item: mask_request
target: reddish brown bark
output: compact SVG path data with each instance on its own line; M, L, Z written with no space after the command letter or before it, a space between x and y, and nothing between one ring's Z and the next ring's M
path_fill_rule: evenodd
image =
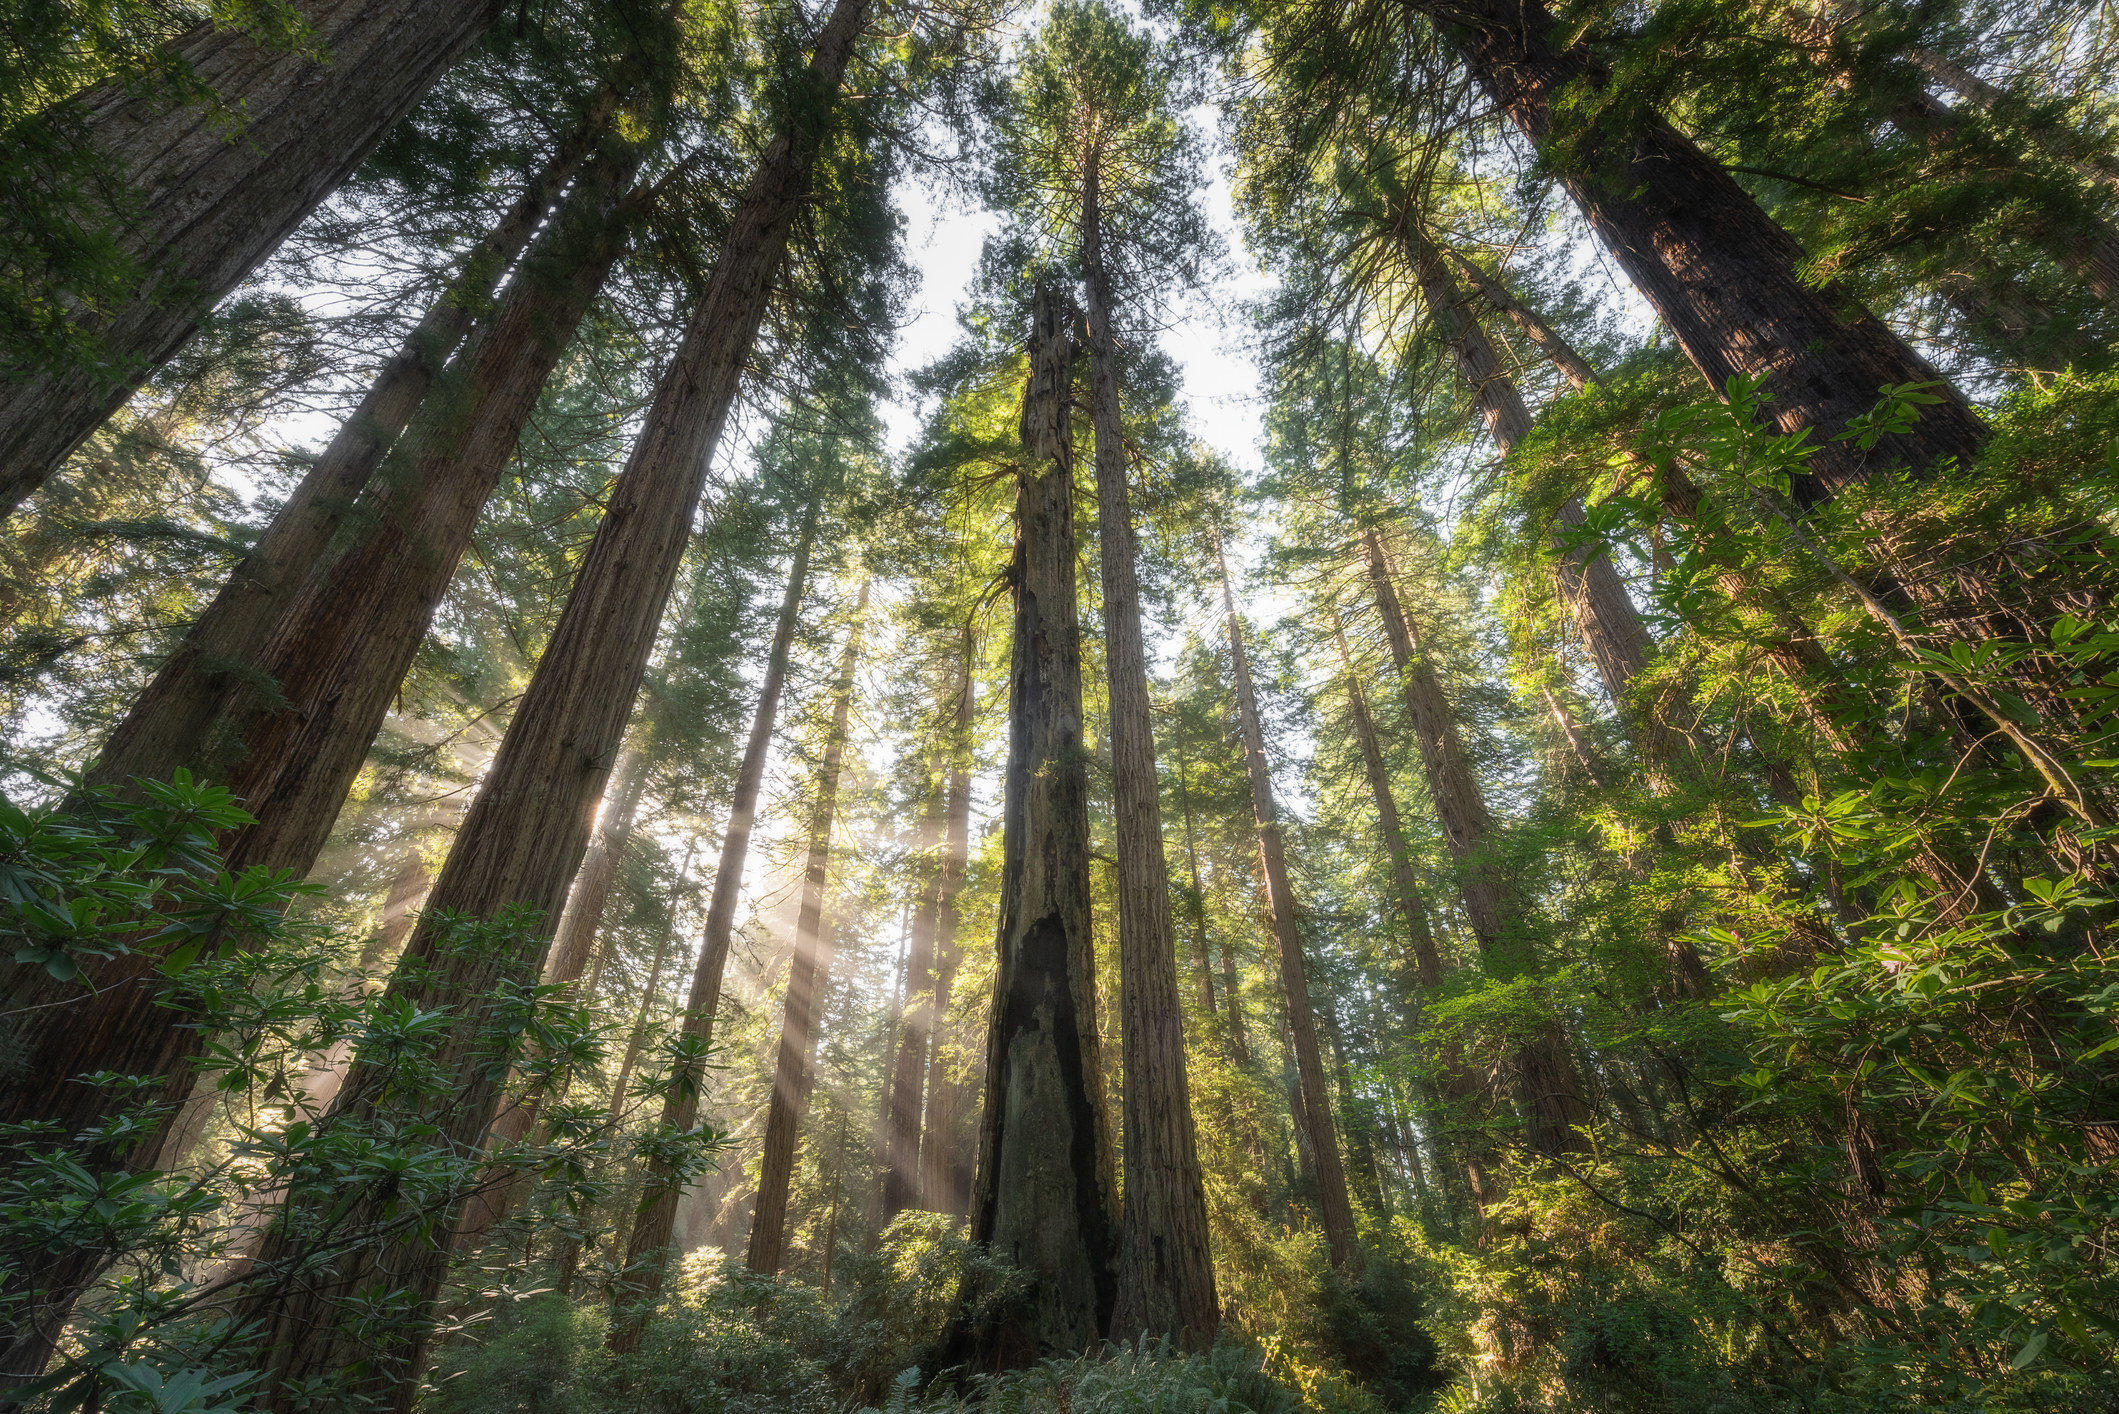
M127 299L76 317L101 343L101 373L80 369L22 377L0 387L0 516L13 511L142 381L187 342L201 317L279 246L301 220L346 179L387 131L477 39L497 9L491 0L311 0L300 7L315 42L297 51L274 50L239 32L201 23L170 46L225 105L180 104L113 79L66 103L112 172L106 189L129 194L121 211L80 211L83 228L113 231L119 250L138 267L138 283Z
M1481 86L1551 166L1606 249L1669 329L1710 386L1720 391L1737 374L1765 375L1769 415L1783 434L1809 429L1819 451L1794 488L1797 500L1810 505L1860 483L1878 466L1896 459L1918 473L1950 457L1971 460L1983 443L1984 429L1969 405L1953 389L1904 436L1888 439L1871 454L1833 438L1853 417L1871 410L1883 385L1938 381L1936 371L1847 294L1831 285L1813 286L1802 277L1803 251L1714 160L1665 121L1588 97L1606 74L1581 48L1564 47L1542 0L1408 0L1441 27Z
M1357 1236L1318 1043L1293 895L1255 695L1219 529L1212 529L1241 729L1258 838L1269 922L1278 947L1287 1026L1295 1058L1301 1105L1298 1123L1308 1140L1320 1198L1320 1210L1333 1266L1345 1269L1357 1259Z
M517 259L606 126L612 105L606 96L555 154L490 234L464 260L463 267L391 358L249 554L245 556L104 744L89 774L90 784L124 788L136 777L167 781L179 767L215 783L229 780L242 747L241 733L225 727L231 686L264 671L260 656L346 522L348 514L467 336L477 313L485 311L501 274Z
M834 816L869 591L864 581L833 689L833 714L825 751L817 772L807 860L762 1151L759 1182L747 1254L748 1269L763 1275L777 1275L783 1261L789 1191L801 1123L806 1108L815 1046L814 1011L828 962L820 958L822 911L829 870Z
M476 349L462 386L463 404L414 431L399 475L386 477L359 539L310 578L264 648L259 664L279 691L267 695L248 676L231 682L214 730L242 733L243 751L229 785L258 820L222 842L231 873L259 865L305 874L327 835L492 488L572 328L597 294L623 239L612 212L634 165L629 153L585 170L574 200L531 254ZM183 1004L164 1004L170 988L151 949L115 959L96 972L96 991L57 986L42 970L16 967L6 974L2 1010L19 1013L12 1030L21 1060L0 1097L5 1120L56 1119L70 1132L85 1131L121 1099L110 1090L76 1083L72 1077L102 1071L166 1078L171 1112L192 1081L188 1065L207 1039ZM63 1254L58 1268L33 1279L57 1304L84 1279L82 1254ZM143 1163L161 1144L167 1117L136 1145L131 1159Z
M1087 308L1104 635L1112 760L1119 936L1125 1200L1117 1254L1118 1295L1107 1334L1113 1341L1168 1337L1187 1350L1211 1346L1219 1317L1186 1059L1137 571L1110 287L1103 244L1099 156L1091 156L1082 201L1082 258Z
M972 1236L1031 1277L1030 1292L974 1324L961 1318L945 1344L944 1361L990 1369L1020 1366L1048 1354L1091 1349L1107 1329L1117 1290L1112 1260L1117 1210L1096 1011L1073 497L1071 308L1048 286L1040 286L1033 306L1029 382L1023 398L1013 571L1015 603L997 972L987 1047L985 1098L971 1211Z

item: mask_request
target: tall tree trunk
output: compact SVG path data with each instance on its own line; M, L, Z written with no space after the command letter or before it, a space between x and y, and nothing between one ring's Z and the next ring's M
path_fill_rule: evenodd
M921 1202L919 1151L927 1057L935 1022L935 938L938 920L939 850L946 807L943 790L931 767L926 773L915 837L914 861L915 891L907 969L907 1001L902 1025L892 1057L884 1153L882 1219L886 1224L898 1213Z
M553 985L571 984L583 976L632 834L650 770L647 751L629 747L613 770L610 788L600 809L597 827L569 893L547 961L544 980Z
M109 190L127 193L119 210L77 212L85 230L110 231L122 256L136 266L137 283L122 300L74 319L100 343L98 368L39 373L0 385L0 516L12 512L99 425L187 341L204 315L270 255L305 217L346 179L390 128L474 43L498 8L491 0L313 0L300 8L314 36L310 47L277 51L234 29L197 24L169 47L219 101L181 104L113 78L62 105L110 172Z
M279 693L268 696L245 678L229 685L231 700L214 730L243 731L244 753L227 783L258 820L222 842L231 874L259 865L306 873L329 830L457 562L478 514L574 324L599 290L623 238L610 210L633 168L629 157L583 172L583 197L531 252L491 328L481 338L464 384L464 410L412 434L419 451L402 478L386 478L383 501L355 544L314 575L283 617L260 661ZM191 1084L189 1065L208 1039L187 1004L171 1001L156 949L144 948L99 968L93 991L57 984L41 969L15 966L5 974L3 1011L10 1013L18 1064L0 1093L0 1121L57 1120L69 1134L91 1130L115 1106L138 1101L71 1078L100 1071L165 1078L172 1104ZM15 1270L61 1312L99 1263L93 1254L74 1252ZM145 1164L162 1142L167 1112L116 1161ZM4 1348L44 1340L17 1330ZM25 1347L21 1362L41 1363L42 1355ZM0 1371L17 1357L0 1353Z
M1117 1257L1118 1296L1107 1334L1116 1341L1167 1336L1188 1350L1210 1347L1219 1320L1203 1187L1189 1087L1143 632L1111 303L1100 212L1100 157L1091 156L1082 205L1082 258L1086 293L1104 633L1112 758L1119 941L1125 1199Z
M1408 717L1416 736L1433 805L1449 851L1457 866L1459 888L1467 920L1483 955L1520 945L1511 939L1504 883L1490 844L1493 826L1482 791L1457 729L1454 713L1435 670L1416 650L1410 623L1401 609L1379 532L1372 528L1362 533L1361 548L1374 597L1404 694Z
M1972 408L1952 389L1905 435L1885 439L1873 453L1833 439L1853 417L1871 410L1883 385L1938 382L1936 371L1842 290L1805 282L1802 249L1716 162L1664 120L1584 100L1563 104L1562 89L1592 89L1604 80L1603 67L1578 47L1562 48L1543 0L1472 0L1444 7L1435 0L1409 0L1441 27L1481 86L1541 153L1603 245L1667 326L1710 386L1721 391L1735 374L1770 375L1764 391L1774 423L1784 435L1809 430L1819 451L1793 489L1799 502L1813 505L1859 483L1892 457L1920 473L1953 456L1970 462L1984 441L1984 430Z
M591 955L599 924L628 841L647 778L647 757L642 751L629 747L612 773L611 788L600 808L598 829L575 880L541 979L545 985L571 987L579 981ZM512 1163L498 1162L466 1202L456 1230L455 1247L461 1253L506 1216L524 1194L525 1187ZM486 1143L489 1150L505 1151L531 1135L545 1100L563 1098L565 1080L557 1092L523 1088L504 1101L490 1128ZM657 950L657 970L669 929ZM688 872L691 855L688 848L684 872ZM669 907L674 911L677 897L673 893Z
M1363 557L1421 751L1431 799L1458 872L1460 894L1481 955L1498 977L1521 973L1534 965L1529 940L1523 936L1494 848L1494 826L1440 682L1417 647L1393 585L1379 533L1371 527L1362 537ZM1512 1064L1528 1146L1536 1153L1553 1156L1575 1146L1573 1127L1589 1118L1564 1040L1555 1022L1547 1022L1521 1041Z
M1331 1113L1298 926L1257 704L1218 524L1212 527L1240 721L1271 927L1278 949L1286 1012L1300 1087L1301 1122L1305 1125L1317 1176L1321 1214L1333 1266L1344 1269L1357 1259L1357 1239L1341 1155Z
M1333 636L1343 667L1349 709L1378 817L1379 828L1391 865L1394 897L1403 922L1417 980L1423 989L1431 991L1441 986L1441 964L1428 911L1415 879L1411 852L1398 811L1380 738L1352 659L1336 605L1332 610Z
M756 811L808 569L818 513L814 500L805 512L760 690L758 706L737 776L700 950L683 1015L682 1034L702 1054L710 1047ZM626 1240L623 1275L613 1292L613 1310L605 1343L616 1353L637 1350L651 1305L663 1286L664 1264L684 1187L666 1166L650 1164L645 1193ZM663 1099L662 1125L669 1132L688 1132L696 1126L699 1106L698 1075L674 1075Z
M1202 1017L1214 1018L1219 1014L1213 978L1202 874L1200 867L1193 810L1190 799L1187 762L1180 748L1177 763L1178 792L1189 877L1186 902L1191 928L1190 938Z
M379 372L367 392L290 497L104 744L89 774L89 783L126 789L135 777L167 781L180 766L212 782L226 781L235 765L229 754L241 749L240 733L214 729L227 709L230 685L264 670L259 658L337 537L359 497L424 402L489 300L502 273L515 262L606 126L612 107L608 94L556 149L546 166L489 235L465 258L462 268Z
M1050 285L1039 285L1033 305L1029 381L1023 397L1012 581L1015 595L997 971L987 1046L986 1091L971 1212L973 1239L1030 1276L1028 1295L974 1324L961 1313L943 1361L991 1369L1017 1367L1048 1354L1092 1349L1108 1327L1117 1292L1112 1262L1117 1208L1097 1025L1073 498L1071 307Z
M616 754L684 550L712 457L781 268L791 227L809 197L815 159L837 106L838 88L865 19L865 0L839 0L822 32L784 130L770 143L735 212L711 279L670 368L664 372L624 470L612 488L600 527L577 573L559 623L437 883L434 905L482 918L519 903L550 915L585 848L590 811Z
M933 1014L937 1031L930 1043L925 1086L928 1100L921 1138L921 1202L926 1209L959 1217L967 1213L972 1176L971 1157L957 1132L964 1098L963 1088L947 1064L940 1030L948 1017L959 959L960 896L968 869L971 802L970 739L975 707L976 644L968 623L964 633L963 660L950 736L941 865L936 888L936 928Z
M1552 565L1556 594L1568 610L1614 706L1628 725L1651 781L1668 790L1679 739L1654 710L1634 701L1636 685L1649 669L1650 635L1608 554L1562 547ZM1409 237L1425 301L1497 448L1505 458L1531 430L1533 420L1516 382L1470 307L1470 298L1459 283L1454 268L1475 269L1416 231ZM1570 380L1588 373L1588 366L1555 332L1545 328L1533 338ZM1587 523L1579 496L1570 496L1556 518L1567 528ZM1498 291L1520 327L1541 325L1517 302Z
M644 1048L655 1005L659 999L662 973L675 932L675 914L687 883L696 845L695 839L688 843L685 858L669 901L635 1019L612 1091L608 1112L614 1122L623 1120L631 1079Z
M869 592L864 580L833 690L833 716L826 748L817 773L807 860L762 1152L759 1184L747 1254L748 1269L762 1275L778 1275L783 1259L788 1198L799 1132L808 1097L815 1045L814 1008L822 987L820 953L822 912L830 861L832 827Z

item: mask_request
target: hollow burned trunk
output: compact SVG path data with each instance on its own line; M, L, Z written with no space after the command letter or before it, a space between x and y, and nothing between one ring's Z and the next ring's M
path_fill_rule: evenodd
M1071 310L1049 286L1040 286L1034 303L1029 382L1023 401L1013 571L1015 606L997 973L988 1035L986 1094L971 1212L972 1237L1027 1274L1032 1285L1025 1297L973 1325L960 1316L944 1361L986 1369L1016 1367L1048 1354L1092 1349L1108 1327L1117 1291L1112 1262L1116 1208L1097 1026L1073 508Z

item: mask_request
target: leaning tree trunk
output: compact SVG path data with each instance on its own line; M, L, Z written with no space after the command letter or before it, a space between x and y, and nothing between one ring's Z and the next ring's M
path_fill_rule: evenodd
M1364 560L1421 753L1430 795L1458 873L1460 896L1482 957L1498 977L1520 974L1535 964L1495 851L1494 825L1441 683L1416 644L1392 583L1380 536L1372 527L1361 538ZM1511 1063L1528 1144L1535 1154L1556 1155L1575 1147L1574 1127L1588 1118L1566 1044L1556 1021L1547 1021L1521 1043Z
M1667 791L1683 735L1666 726L1654 710L1635 701L1637 686L1649 668L1650 635L1608 554L1562 546L1552 564L1556 592L1572 618L1613 704L1629 728L1652 783ZM1424 300L1498 450L1505 458L1531 430L1533 419L1517 385L1470 306L1470 298L1458 282L1452 266L1475 269L1416 232L1408 236ZM1588 366L1549 329L1534 339L1571 381ZM1579 496L1570 496L1556 517L1564 527L1580 526L1587 520ZM1520 326L1537 323L1517 301L1508 301Z
M939 861L935 857L941 842L946 802L931 762L923 785L914 848L915 899L911 915L905 1005L887 1082L881 1214L884 1223L920 1201L919 1149L927 1058L935 1024L935 945L938 916Z
M758 705L732 794L729 815L701 945L682 1020L682 1035L702 1053L710 1046L756 812L808 570L818 515L814 500L805 512L760 690ZM642 1201L627 1237L623 1273L613 1292L613 1310L606 1342L615 1353L634 1351L645 1330L648 1309L662 1288L665 1260L684 1187L666 1165L651 1162ZM698 1123L698 1076L673 1074L663 1096L662 1127L669 1133L689 1132Z
M265 648L261 666L279 690L269 696L247 678L232 683L215 731L241 731L246 750L228 784L258 820L224 840L224 862L233 875L257 865L306 873L327 834L469 538L470 530L575 322L599 290L623 238L609 208L632 168L630 157L583 174L584 197L532 252L493 325L480 340L464 383L461 413L415 431L416 460L376 489L384 494L358 541L311 578ZM0 1122L58 1121L69 1134L91 1129L131 1097L70 1079L96 1071L163 1078L171 1105L116 1162L146 1163L157 1149L207 1036L159 970L159 950L143 947L100 968L93 991L57 986L42 969L15 967L4 983L18 1065L0 1095ZM92 1254L71 1251L15 1272L47 1292L50 1309L63 1310L99 1264Z
M942 1043L942 1030L950 1008L959 957L960 896L968 869L971 801L970 739L975 707L976 642L967 623L964 636L963 659L948 750L948 781L945 799L941 864L936 886L936 922L933 1008L936 1030L929 1047L925 1087L928 1098L920 1139L921 1205L928 1210L959 1217L967 1213L972 1175L970 1157L957 1132L964 1097L962 1085L951 1071Z
M998 1310L959 1312L942 1360L988 1370L1026 1365L1047 1354L1091 1350L1107 1330L1117 1291L1112 1263L1117 1209L1097 1024L1073 504L1071 307L1047 284L1034 299L1028 382L1023 399L1013 569L1015 604L997 971L987 1043L986 1095L971 1208L972 1238L1027 1275L1029 1292Z
M547 985L569 985L578 980L586 968L632 835L649 774L648 751L635 746L622 754L612 774L612 785L600 807L598 824L570 890L554 936L544 976Z
M519 256L602 132L613 106L607 93L480 245L467 256L459 273L426 312L272 521L106 741L88 775L89 784L127 789L135 778L167 780L181 767L210 782L225 781L232 770L240 734L215 730L233 683L264 671L259 657L310 575L316 570L385 456L421 407L507 267Z
M1288 1029L1295 1057L1300 1101L1298 1123L1304 1127L1317 1180L1321 1213L1333 1267L1345 1269L1357 1259L1357 1236L1318 1043L1296 913L1256 699L1218 525L1212 527L1243 742L1271 927L1278 947Z
M1125 1198L1117 1259L1118 1295L1107 1334L1111 1339L1170 1338L1189 1350L1210 1346L1219 1320L1204 1194L1188 1080L1143 631L1109 283L1101 228L1099 159L1091 157L1082 208L1082 257L1086 290L1113 795L1118 902Z
M831 836L869 589L864 581L833 689L833 713L827 745L816 776L807 860L762 1151L760 1173L747 1254L747 1267L756 1274L777 1276L783 1260L788 1199L799 1132L807 1102L815 1046L814 1009L822 986L820 948L822 912L830 861Z
M1416 980L1423 996L1437 995L1442 984L1442 967L1425 901L1418 889L1379 734L1358 678L1336 605L1331 611L1334 638L1345 673L1349 705L1386 848L1392 860L1394 890L1407 928ZM1464 1064L1460 1047L1453 1039L1443 1045L1440 1096L1462 1112L1478 1106L1482 1085ZM1486 1197L1486 1169L1490 1160L1484 1145L1476 1143L1459 1146L1474 1202L1483 1208ZM1436 1089L1425 1087L1430 1102L1436 1099Z
M599 824L570 892L542 977L543 985L574 988L587 966L600 923L628 843L647 780L647 754L629 746L614 769L609 792L599 808ZM453 1240L459 1253L501 1221L523 1196L525 1186L514 1167L505 1161L495 1164L477 1190L467 1200ZM520 1088L503 1102L489 1130L486 1148L503 1152L523 1141L535 1129L544 1102L563 1097L564 1084L557 1092ZM655 967L659 970L662 949L658 945Z
M1393 892L1405 929L1417 981L1424 990L1433 991L1441 985L1441 967L1430 916L1415 877L1411 852L1403 827L1377 729L1348 647L1336 606L1331 610L1334 641L1343 666L1348 704L1378 818L1379 831L1391 862Z
M0 386L0 516L12 512L152 373L186 343L202 317L277 248L301 221L348 177L389 129L478 38L498 8L491 0L314 0L299 7L313 37L302 49L273 49L236 30L197 24L169 47L219 101L179 103L113 78L64 103L63 121L81 123L89 145L111 174L97 189L125 193L109 212L73 212L87 232L110 231L119 254L133 266L131 290L104 308L76 310L75 325L99 344L98 372L82 367L21 377Z
M1662 119L1583 98L1564 102L1562 92L1594 91L1606 76L1601 65L1578 47L1563 48L1543 0L1408 0L1442 28L1477 81L1539 151L1603 245L1667 326L1710 386L1720 391L1736 375L1768 375L1763 393L1775 425L1786 435L1809 430L1819 451L1793 487L1797 501L1812 505L1858 484L1893 457L1920 474L1952 457L1970 461L1983 445L1984 429L1968 403L1952 388L1907 434L1886 438L1873 453L1834 438L1852 418L1873 408L1884 385L1939 382L1935 370L1843 290L1805 282L1803 251L1711 157Z

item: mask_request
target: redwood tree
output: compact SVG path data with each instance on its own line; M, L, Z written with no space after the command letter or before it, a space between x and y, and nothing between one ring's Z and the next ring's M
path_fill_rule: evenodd
M1032 301L1028 383L1023 396L1012 582L1015 598L997 974L987 1044L985 1099L971 1209L971 1236L1031 1276L1029 1294L998 1310L960 1316L942 1358L991 1369L1027 1364L1045 1354L1090 1349L1107 1329L1117 1293L1112 1261L1117 1214L1096 1011L1073 506L1071 302L1049 284L1040 284Z
M88 186L76 218L86 230L108 234L128 271L122 295L76 306L71 319L97 357L37 370L0 385L0 516L12 512L152 372L183 346L203 316L281 244L301 220L340 185L402 115L475 43L497 10L490 0L307 0L297 6L307 34L270 37L202 21L171 44L172 57L196 78L198 89L185 98L127 76L106 81L67 101L51 127L77 126L108 179ZM97 198L112 189L126 194L107 205Z
M1101 4L1058 4L1024 55L1006 114L994 186L1033 233L1079 260L1085 298L1113 780L1118 895L1125 1205L1118 1250L1118 1300L1108 1333L1114 1340L1166 1334L1189 1346L1210 1343L1219 1320L1188 1080L1141 613L1120 370L1120 323L1147 324L1148 307L1207 243L1192 195L1198 146L1175 113L1185 94L1176 66L1156 56L1154 42Z

